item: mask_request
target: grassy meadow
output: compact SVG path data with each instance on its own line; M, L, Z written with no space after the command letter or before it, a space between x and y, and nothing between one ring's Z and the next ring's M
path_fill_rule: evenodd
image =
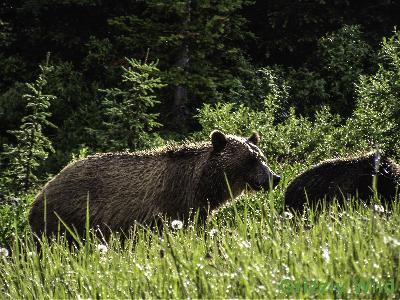
M337 298L399 298L400 275L399 271L400 245L400 206L396 204L391 211L384 211L378 206L369 207L359 204L342 208L335 206L325 210L317 217L311 210L302 216L294 216L281 210L285 188L290 180L300 171L298 165L277 170L284 177L278 188L269 193L247 193L232 204L222 208L211 218L205 228L199 228L194 224L180 228L179 223L171 223L162 235L140 228L133 232L135 239L129 239L122 245L116 237L106 243L93 236L79 247L69 247L62 239L49 244L43 240L39 251L33 243L29 231L18 232L8 254L3 251L0 257L0 299L33 299L90 298L94 299L117 298Z

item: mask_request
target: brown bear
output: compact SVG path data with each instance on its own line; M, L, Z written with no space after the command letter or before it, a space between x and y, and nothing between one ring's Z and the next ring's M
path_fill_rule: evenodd
M376 177L377 188L377 192L380 196L382 201L387 204L396 197L400 180L400 166L395 163L390 159L375 152L371 152L360 156L345 158L338 158L324 161L299 175L289 184L285 194L285 206L291 210L302 212L307 202L312 206L316 207L319 201L325 201L328 205L335 197L341 205L349 195L356 198L368 202L374 194L373 187L373 178Z
M266 164L266 159L258 147L259 136L254 133L249 139L231 135L226 135L219 131L212 131L211 142L188 144L178 147L171 146L152 151L129 153L110 153L94 155L67 165L61 172L48 182L37 196L30 211L29 220L33 232L39 236L44 233L48 235L57 233L60 223L59 218L67 225L81 235L84 234L88 200L89 202L90 228L99 227L103 232L118 231L126 231L136 222L150 226L159 217L183 220L197 212L199 220L205 220L208 213L229 200L231 196L236 197L248 186L255 190L268 189L278 184L280 179Z

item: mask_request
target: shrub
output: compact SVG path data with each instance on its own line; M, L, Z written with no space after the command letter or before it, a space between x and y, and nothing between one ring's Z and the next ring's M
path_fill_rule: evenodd
M320 63L322 68L321 74L328 84L327 89L330 96L330 104L337 111L342 113L342 115L349 116L354 107L355 97L355 84L358 80L360 74L364 73L369 60L372 54L372 50L369 45L365 42L359 25L345 25L337 31L327 35L321 38L318 43L319 55L321 59Z
M324 105L328 105L334 113L338 113L343 117L349 117L355 105L355 98L356 94L355 85L360 75L369 72L372 65L375 65L375 53L371 48L364 40L363 34L359 25L346 25L338 30L321 37L318 41L318 55L317 60L308 61L301 67L297 69L291 68L283 73L291 89L289 102L296 107L297 112L307 116L311 116Z
M380 53L380 62L379 69L374 75L368 76L361 76L359 83L357 85L357 100L356 107L351 118L347 121L346 128L346 139L347 147L353 148L364 149L375 145L384 150L390 155L395 155L400 157L400 146L399 142L400 134L400 38L400 32L395 32L395 35L388 39L384 39Z
M272 76L270 93L266 95L262 109L258 110L253 110L243 104L237 105L231 103L223 104L217 104L213 106L206 104L199 111L197 117L203 129L201 132L194 135L195 139L204 138L214 129L219 129L226 132L244 136L248 136L253 130L257 130L262 136L261 143L261 147L267 157L273 158L279 161L305 161L314 162L320 159L340 153L339 144L336 137L339 132L340 124L341 120L339 116L333 115L326 106L317 112L313 121L308 118L296 115L294 108L290 108L287 112L281 110L282 104L286 99L287 93L287 85L276 84Z
M9 197L8 196L6 201L0 202L0 243L0 247L10 245L12 241L15 234L18 236L22 236L22 233L26 232L29 228L28 219L28 212L30 207L30 203L33 201L33 197L30 195L19 198Z

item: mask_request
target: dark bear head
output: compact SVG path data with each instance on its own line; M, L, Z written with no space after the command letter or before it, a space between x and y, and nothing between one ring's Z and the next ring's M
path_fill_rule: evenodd
M386 201L395 198L399 182L400 171L398 165L385 155L374 151L361 156L353 158L333 160L330 165L334 165L340 174L337 179L338 185L337 190L340 190L341 193L353 195L357 194L360 199L367 200L371 198L373 194L373 181L375 180L378 194Z
M216 159L215 163L222 169L227 179L233 190L239 192L244 189L247 185L255 190L259 190L263 189L267 190L276 186L280 182L280 177L276 174L268 167L266 159L262 152L258 147L260 139L258 134L254 133L248 138L244 138L231 135L227 135L215 129L211 134L211 138L213 149L213 158Z

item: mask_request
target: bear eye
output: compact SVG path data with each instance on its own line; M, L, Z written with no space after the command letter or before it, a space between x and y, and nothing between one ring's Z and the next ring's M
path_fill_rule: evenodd
M257 153L252 153L249 157L249 163L254 164L258 163L259 162L261 158L260 157Z

